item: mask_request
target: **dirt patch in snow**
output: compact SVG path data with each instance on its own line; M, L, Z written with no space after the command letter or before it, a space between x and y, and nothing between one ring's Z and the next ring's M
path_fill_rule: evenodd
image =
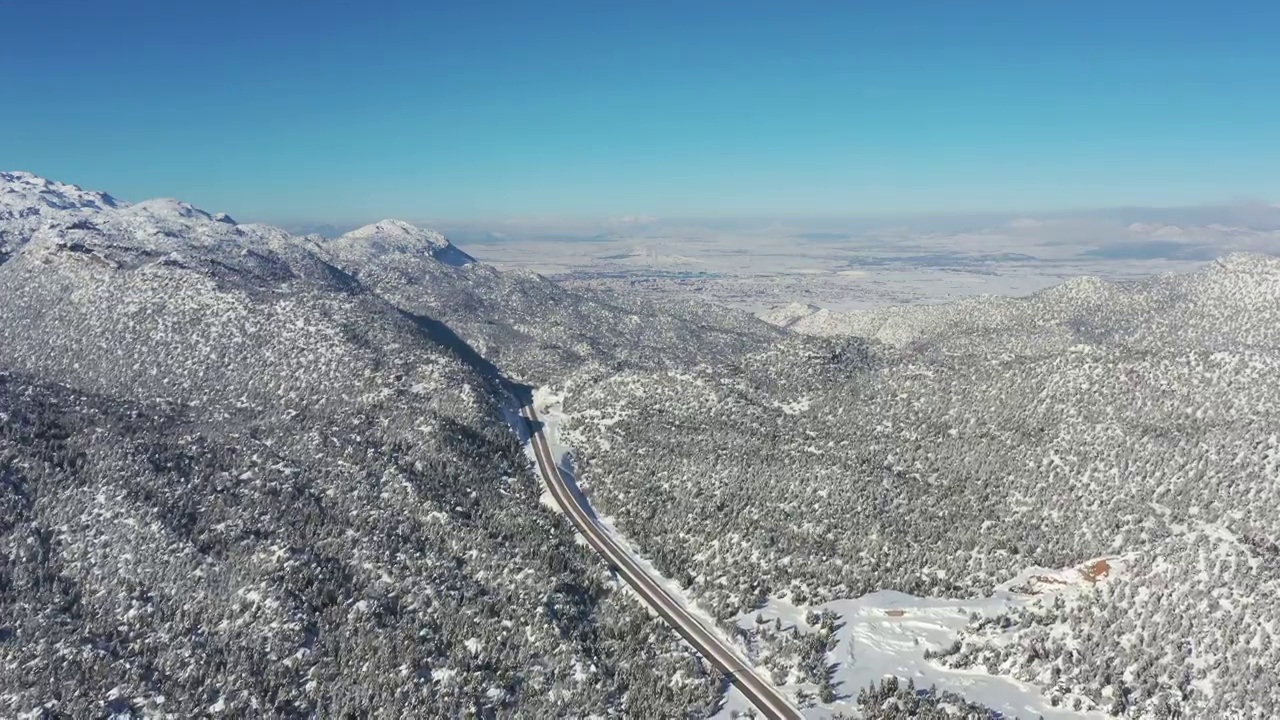
M1085 565L1080 571L1083 578L1088 582L1092 584L1108 576L1110 572L1111 567L1107 560L1101 559Z

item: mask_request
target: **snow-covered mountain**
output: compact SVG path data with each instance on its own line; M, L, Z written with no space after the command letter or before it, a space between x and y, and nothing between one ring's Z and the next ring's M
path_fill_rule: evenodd
M1274 717L1280 710L1280 688L1271 671L1280 661L1280 457L1280 383L1280 258L1234 253L1191 273L1120 283L1080 277L1025 299L983 298L942 305L837 313L792 306L771 316L800 332L821 332L820 342L861 343L867 362L841 365L825 375L778 348L741 360L745 373L616 373L566 388L564 441L575 449L576 476L600 512L713 613L732 620L746 651L781 678L835 698L831 679L864 683L882 671L963 693L967 699L1017 717ZM835 618L858 626L845 636L819 630L799 642L785 625L822 610L859 614ZM974 615L941 632L959 610Z
M77 186L49 180L23 171L0 172L0 220L10 221L37 215L82 212L94 212L128 206L102 192L84 190Z
M729 362L743 351L761 349L781 338L782 333L742 313L708 305L684 303L652 304L634 298L565 288L529 271L502 272L473 260L439 234L396 221L384 221L320 243L325 257L391 302L412 313L444 322L477 352L517 381L544 383L560 380L584 365L595 363L613 367L674 367L688 364Z
M940 305L922 305L839 312L808 306L785 306L761 315L765 320L800 334L833 337L863 337L901 348L921 339L970 338L967 344L973 351L992 351L1008 344L1024 348L1027 336L1055 334L1061 342L1041 347L1057 351L1063 342L1074 342L1083 330L1106 333L1127 344L1157 349L1185 343L1192 334L1197 343L1212 347L1234 347L1243 344L1270 348L1280 346L1280 330L1267 310L1280 302L1280 258L1252 253L1234 253L1208 263L1199 273L1169 274L1137 282L1113 283L1090 277L1077 277L1025 299L978 297ZM972 334L975 325L985 331L980 337Z
M475 259L452 245L448 239L438 232L420 228L399 220L385 220L355 229L329 242L329 248L347 257L367 262L380 255L391 253L428 256L448 266L459 267L475 263Z
M539 487L507 424L503 380L439 320L406 312L331 263L316 242L265 226L243 225L172 199L129 203L25 174L0 176L5 254L0 267L0 716L278 715L283 716L554 716L615 713L623 697L635 713L659 716L712 705L720 684L662 623L613 586L602 563L575 544L566 524L539 504ZM397 223L380 223L370 239L420 251L440 268L464 273L475 264L438 237Z
M57 219L73 222L78 217L127 206L105 193L83 190L77 186L48 180L25 171L0 172L0 264L30 239L30 234L50 220Z
M564 403L558 425L590 501L663 573L682 585L779 684L820 698L818 713L857 711L869 717L962 713L1072 717L1272 717L1280 703L1269 673L1279 661L1280 526L1276 526L1280 260L1231 254L1195 273L1117 284L1081 277L1022 300L983 298L945 305L842 313L790 305L759 319L720 308L569 289L529 272L497 272L433 232L389 219L329 240L236 221L168 198L131 203L20 172L0 174L0 717L43 711L78 716L141 714L704 717L715 706L722 680L611 580L606 570L538 500L538 486L507 427L508 392L520 383L554 384Z
M376 222L327 241L316 236L295 237L274 226L235 223L229 216L211 214L175 199L158 199L129 204L99 193L21 173L7 173L0 187L8 220L0 231L5 241L3 259L13 258L24 246L30 262L71 255L83 261L118 269L173 267L198 269L207 276L245 282L253 278L269 282L306 279L358 286L372 291L411 316L441 322L462 341L449 343L469 358L521 380L547 382L590 362L622 367L658 367L727 361L745 350L758 350L780 337L779 332L741 313L690 303L659 306L629 297L566 289L530 272L500 272L475 260L439 233L396 220Z

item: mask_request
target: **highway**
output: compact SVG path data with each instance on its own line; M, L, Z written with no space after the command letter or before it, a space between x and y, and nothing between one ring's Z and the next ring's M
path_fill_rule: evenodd
M803 720L803 716L779 691L747 665L735 651L686 610L660 585L636 563L632 556L598 525L566 485L553 458L532 405L526 405L520 410L527 423L540 474L558 504L595 551L603 557L642 598L688 642L723 673L765 717L775 720Z

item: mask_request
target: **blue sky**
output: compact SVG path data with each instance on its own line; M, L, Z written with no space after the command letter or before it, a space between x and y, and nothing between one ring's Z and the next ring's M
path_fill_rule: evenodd
M134 199L171 195L245 219L352 222L380 217L487 219L526 216L752 216L1027 210L1119 205L1176 205L1242 200L1280 201L1280 10L1276 3L1002 2L488 2L422 2L198 3L62 0L56 3L13 2L0 5L0 168L26 170Z

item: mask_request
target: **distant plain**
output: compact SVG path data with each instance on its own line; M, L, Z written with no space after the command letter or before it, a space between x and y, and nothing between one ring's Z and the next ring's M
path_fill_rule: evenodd
M1280 253L1280 207L1260 203L1186 208L1130 208L1037 215L988 215L855 219L665 220L633 217L591 223L530 220L499 223L435 223L469 253L502 269L530 269L570 286L625 287L650 295L701 299L755 311L795 301L840 310L889 305L935 303L981 294L1024 296L1076 276L1089 275L1115 280L1171 272L1189 272L1214 258L1235 251Z

